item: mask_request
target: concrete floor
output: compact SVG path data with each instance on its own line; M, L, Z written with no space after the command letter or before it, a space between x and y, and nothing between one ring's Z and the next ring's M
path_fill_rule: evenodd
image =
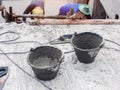
M42 84L32 77L34 77L35 76L31 68L28 64L27 61L28 53L20 54L8 54L9 57L18 65L31 75L33 76L31 77L22 71L17 67L5 56L1 54L0 55L0 66L8 66L9 68L9 76L7 80L3 89L4 90L50 90L43 86L43 82L47 87L49 87L53 90L119 90L120 88L120 46L117 45L109 42L105 41L105 46L100 51L93 63L88 64L84 64L78 61L78 60L75 53L71 53L65 54L64 63L63 61L61 65L59 71L57 75L54 80L48 81L42 81L41 80ZM8 31L13 31L19 33L20 37L18 41L36 41L45 45L49 45L49 43L46 43L57 38L61 35L66 34L72 34L75 32L81 33L82 32L91 32L96 33L102 36L103 38L111 40L116 42L120 44L120 25L49 25L31 26L28 24L23 24L25 23L20 24L10 23L12 24L2 23L0 25L0 32L2 33ZM21 52L28 51L32 48L34 48L38 46L40 46L41 45L35 42L30 42L32 43L6 44L0 43L0 49L1 49L5 52ZM59 48L64 52L70 51L74 48L69 44L63 45L59 44L61 45L55 45L55 47ZM9 40L17 38L17 34L9 34L9 33L2 36L0 36L1 41L10 39Z

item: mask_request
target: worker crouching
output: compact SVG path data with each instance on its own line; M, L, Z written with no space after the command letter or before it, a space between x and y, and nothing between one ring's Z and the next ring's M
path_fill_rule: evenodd
M25 10L23 13L24 14L29 14L30 13L34 15L44 15L45 14L44 9L44 0L32 0L30 4ZM23 21L26 22L26 18L24 16ZM32 17L32 19L33 19L33 18Z
M89 6L86 4L72 4L68 3L70 4L66 4L61 7L59 11L59 15L64 15L68 16L72 19L92 19L91 15L90 14Z

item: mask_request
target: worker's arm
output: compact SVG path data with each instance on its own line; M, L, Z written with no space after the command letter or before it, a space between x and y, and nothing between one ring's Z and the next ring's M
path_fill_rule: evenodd
M25 10L23 13L23 14L27 14L31 12L36 6L34 5L29 5Z
M6 8L2 5L0 5L0 11L1 11Z
M1 5L0 6L1 15L4 19L5 17L5 6Z
M31 3L25 10L23 13L24 14L29 14L31 11L32 13L32 11L35 7L35 5L31 5ZM26 20L26 18L24 16L23 19L24 23Z

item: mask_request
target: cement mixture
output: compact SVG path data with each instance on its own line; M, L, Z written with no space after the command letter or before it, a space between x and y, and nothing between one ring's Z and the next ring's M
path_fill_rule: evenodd
M37 67L44 67L42 68L48 67L52 67L56 65L58 64L56 63L58 63L56 59L45 56L41 56L43 57L39 57L38 59L34 60L33 65Z

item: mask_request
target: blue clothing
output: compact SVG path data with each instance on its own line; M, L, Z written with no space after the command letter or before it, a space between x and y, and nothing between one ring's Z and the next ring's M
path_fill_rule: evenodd
M81 4L72 4L68 3L70 4L66 4L60 8L59 15L67 15L67 13L71 10L69 9L74 8L74 13L77 13L79 10L79 5Z

